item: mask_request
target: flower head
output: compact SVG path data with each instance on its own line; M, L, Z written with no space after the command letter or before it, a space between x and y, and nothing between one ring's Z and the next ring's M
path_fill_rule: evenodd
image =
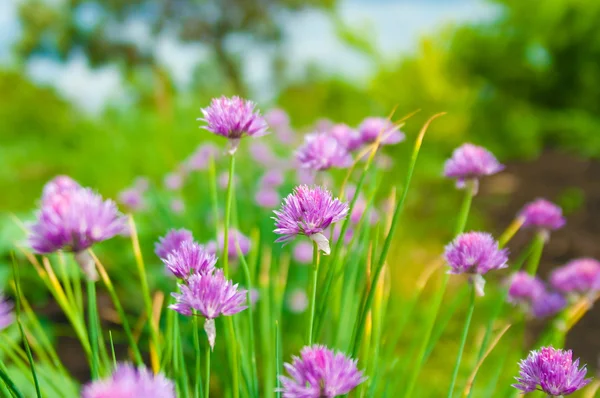
M160 237L158 242L155 243L155 253L158 257L162 259L167 259L168 255L178 249L182 243L188 241L193 242L193 235L189 230L181 228L183 229L170 229L164 237Z
M546 318L555 315L566 307L567 303L566 299L560 294L555 292L554 292L545 292L535 297L532 303L531 310L532 315L536 318Z
M303 264L310 264L312 260L313 256L313 246L310 242L302 240L298 242L295 246L293 252L293 257L296 262Z
M184 183L184 176L182 173L178 172L173 172L165 175L164 179L164 183L165 187L169 190L174 191L181 189Z
M405 139L405 135L399 129L399 127L395 126L391 121L385 118L375 117L365 118L358 128L362 142L367 144L374 142L379 137L381 137L381 144L385 145L394 144L401 142Z
M161 374L155 374L144 367L135 367L129 364L119 364L117 368L110 377L102 380L93 381L84 387L82 393L82 398L130 398L134 397L155 398L175 398L175 388L173 383Z
M304 143L296 152L296 158L300 167L311 170L320 171L329 169L333 167L338 168L344 168L349 166L352 162L352 158L346 149L333 137L326 133L313 133L305 136Z
M144 199L143 194L140 190L135 187L131 187L123 190L118 194L118 201L132 211L137 211L145 209L145 203Z
M532 227L547 230L555 230L560 228L565 225L566 221L562 214L562 209L558 206L544 199L537 199L524 207L519 214L519 216L523 221L523 227Z
M210 159L216 159L220 156L220 151L216 145L211 142L199 145L193 153L188 157L183 166L184 170L189 171L199 171L208 169Z
M247 292L243 289L238 289L238 285L226 279L221 269L215 269L213 272L205 274L194 274L187 279L186 283L179 284L180 294L173 293L172 296L176 299L176 303L168 307L186 316L190 316L196 311L206 319L205 326L211 348L214 347L216 332L214 319L220 316L228 316L233 315L247 308L246 304L247 300Z
M244 256L247 255L251 247L251 243L250 239L238 230L234 228L230 228L228 232L228 258L231 260L236 260L238 257L238 253L237 246L239 245L241 251ZM211 241L207 246L208 251L214 253L218 251L223 251L224 247L224 231L220 231L218 235L218 244L215 243L215 241Z
M29 244L36 253L46 254L62 250L69 251L77 254L82 253L94 244L111 238L126 231L126 218L119 212L115 203L111 200L105 200L98 194L87 188L77 188L51 194L43 198L41 209L36 214L36 221L30 226ZM87 257L84 261L84 256L76 257L89 279L95 280L97 277L94 265Z
M284 398L312 398L335 397L347 394L360 384L366 380L362 372L357 367L357 361L349 358L340 352L336 352L321 345L305 346L301 351L300 357L293 357L293 362L284 365L290 377L280 376L282 387L278 391L282 392Z
M266 134L268 126L266 122L259 112L255 110L255 104L251 101L245 100L235 96L229 98L223 97L213 99L209 107L201 109L204 117L197 119L207 123L205 129L217 135L230 139L230 146L229 153L233 154L237 148L240 139L246 136L250 136L257 137Z
M511 278L508 293L508 301L512 303L522 303L528 305L532 304L537 297L545 293L545 287L543 282L536 277L530 275L526 272L522 271L517 271Z
M264 208L271 209L275 207L280 202L281 198L279 194L276 190L269 188L261 188L255 195L255 201L257 205Z
M329 129L329 134L335 138L347 151L353 151L357 149L361 146L363 142L360 133L356 130L343 123L339 123L332 126L330 130Z
M254 160L258 163L266 167L271 167L277 163L277 157L269 145L264 142L260 141L254 141L250 146L249 151L252 158Z
M62 194L69 191L81 188L80 184L78 183L70 177L65 175L59 175L54 178L45 184L42 195L42 201L43 201L57 194Z
M163 261L168 271L178 278L183 279L187 279L190 275L198 273L202 274L206 274L210 272L214 269L217 259L214 254L210 254L204 247L190 240L186 240L180 244L178 248L169 253Z
M0 331L6 328L14 322L13 305L8 301L0 291Z
M468 179L476 183L480 177L495 174L503 170L504 166L498 162L494 155L482 147L467 143L454 150L451 158L446 161L443 173L445 177L457 179L457 187L461 188L465 186L465 183Z
M268 171L261 177L260 181L260 185L265 188L274 188L278 187L283 184L285 180L284 175L281 170L273 169Z
M582 295L589 294L598 289L597 282L600 277L600 262L591 258L582 258L571 261L565 265L555 270L551 273L550 280L551 285L557 290L564 293L573 294L580 294Z
M274 232L282 236L275 242L287 242L294 239L298 235L305 235L314 241L322 252L330 254L329 243L323 232L330 225L342 220L348 215L348 204L332 197L331 193L322 187L301 185L295 188L292 194L288 195L279 211L274 211L275 215L274 219L276 228Z
M287 298L287 305L289 310L293 313L303 313L307 309L309 302L308 297L306 291L300 288L297 288L292 290L289 294Z
M445 258L448 264L451 268L449 272L453 274L461 274L465 273L473 275L473 281L479 295L483 295L483 286L485 282L481 276L491 270L503 268L507 267L508 255L508 249L500 249L497 241L489 233L475 232L468 232L460 235L451 243L445 247Z
M520 368L519 377L515 377L518 382L512 386L525 393L533 392L538 389L553 397L568 395L586 386L592 379L585 379L587 370L585 365L579 369L579 360L572 361L572 354L571 350L565 351L560 349L556 349L551 347L543 347L537 351L531 351L527 358L519 363Z

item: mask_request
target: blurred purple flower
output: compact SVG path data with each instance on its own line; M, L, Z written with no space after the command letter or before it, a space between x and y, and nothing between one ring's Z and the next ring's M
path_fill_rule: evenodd
M266 167L270 167L274 166L277 162L277 158L273 152L270 146L265 143L261 141L254 141L250 146L250 154L253 160L262 165Z
M291 291L288 296L287 301L287 305L289 310L293 313L299 314L304 312L307 308L309 303L307 294L303 289L297 288Z
M254 288L253 287L250 291L250 305L251 305L253 309L255 305L258 301L260 297L260 293L258 289Z
M127 208L132 211L140 211L146 208L146 204L144 200L143 195L136 187L133 187L125 189L118 194L118 201Z
M167 189L172 191L176 191L182 188L182 187L184 183L184 175L179 172L173 172L165 175L164 180L164 184Z
M333 167L338 168L344 168L350 166L352 162L352 158L345 148L333 137L325 133L313 133L305 136L304 143L296 152L296 158L302 168L317 171L327 170Z
M282 171L277 169L267 171L261 178L260 183L261 187L270 188L274 188L278 187L283 184L284 180L284 175Z
M255 196L255 200L258 206L263 208L272 209L277 206L280 202L281 198L279 194L276 190L269 188L263 188L257 192Z
M356 361L339 352L335 352L322 345L304 346L299 357L293 357L293 362L284 365L290 377L280 376L282 387L276 391L282 392L284 398L327 398L341 396L347 394L367 379L362 371L358 370Z
M315 173L309 170L301 168L296 169L296 179L299 185L311 185L315 183Z
M148 178L143 176L139 176L141 177L136 177L133 184L133 187L142 193L146 192L149 188L150 183Z
M221 189L225 189L228 187L229 181L229 173L227 171L221 172L218 177L218 184ZM238 176L234 174L233 177L233 181L236 185L239 181L239 180Z
M464 189L466 181L472 181L475 185L475 191L477 191L478 179L483 176L493 175L503 170L504 166L497 161L493 154L482 147L467 143L454 150L451 158L446 161L443 173L445 177L456 179L456 186Z
M38 254L47 254L61 250L69 251L75 253L75 258L82 268L89 280L97 280L97 275L94 262L86 251L94 244L111 238L127 231L127 220L118 210L116 204L111 200L105 200L98 194L88 188L77 188L70 190L49 194L44 198L41 209L36 213L36 221L31 225L28 239L30 247Z
M460 235L451 243L446 246L444 255L447 262L451 268L449 273L454 274L469 274L479 296L483 296L485 281L482 276L491 270L505 268L507 267L508 255L508 249L499 249L499 244L490 234L481 232L468 232Z
M116 369L110 377L104 379L91 382L84 387L82 391L82 398L130 398L134 397L155 398L174 398L176 397L174 384L160 373L156 375L151 371L142 366L137 368L129 364L119 364Z
M562 310L567 306L567 302L565 298L560 294L555 292L543 292L542 294L535 297L532 303L531 310L533 316L540 319L552 316L556 314Z
M538 297L545 293L545 287L543 282L536 277L530 275L526 272L522 271L518 271L510 277L510 284L508 292L508 301L514 304L522 303L530 306L534 301Z
M225 278L221 269L215 269L212 273L204 274L194 274L187 279L186 283L179 284L180 294L172 293L172 296L176 299L176 303L168 307L186 316L192 316L195 310L206 319L204 327L207 334L211 349L215 346L216 331L214 319L220 316L228 316L233 315L247 308L246 304L247 300L247 292L243 289L238 289L238 285L233 283Z
M318 248L326 254L330 253L329 241L322 232L331 225L343 219L348 215L348 204L332 197L331 193L324 188L317 186L310 187L305 185L296 186L292 194L288 195L279 211L274 211L275 215L274 219L276 228L274 232L282 236L275 242L288 242L298 235L305 235L318 244Z
M286 111L280 108L273 108L265 113L265 119L269 126L275 129L278 129L284 127L289 127L290 123L289 117Z
M293 253L293 257L296 262L303 264L311 264L313 257L313 243L302 240L297 243L294 248Z
M597 282L600 277L600 262L591 258L581 258L569 262L565 265L554 270L550 276L550 284L557 290L564 293L582 295L591 294L595 292L597 288Z
M0 331L4 330L14 322L13 306L11 302L7 301L4 295L0 291Z
M168 254L166 259L162 259L168 271L175 277L186 280L190 275L198 273L201 274L206 274L212 271L215 267L217 259L214 254L210 253L202 246L191 240L185 240L177 248Z
M334 123L330 120L326 118L321 118L316 121L315 126L315 130L319 132L323 132L328 131L333 127Z
M155 243L155 254L161 259L167 259L168 255L172 253L180 247L183 242L193 242L193 235L189 230L181 228L183 229L170 229L164 237L160 237L158 242Z
M248 254L251 247L251 243L250 239L238 230L234 228L230 228L228 232L228 258L231 260L237 260L238 256L237 247L238 243L241 251L244 256ZM218 237L218 245L213 241L208 243L206 247L209 252L216 254L217 251L222 252L224 248L224 231L220 231Z
M193 153L189 156L185 162L184 169L188 171L201 171L207 169L211 158L216 159L220 156L220 152L219 148L214 144L209 142L204 144L199 145Z
M171 210L176 214L180 214L184 212L185 210L185 205L184 201L180 198L175 198L171 200L170 205Z
M566 221L562 214L562 209L558 206L544 199L536 199L536 200L526 205L519 214L519 216L523 221L523 227L532 227L549 231L559 229L565 225Z
M403 141L405 139L405 135L399 129L399 127L395 126L392 122L385 118L375 117L369 117L364 119L358 128L361 139L364 144L369 144L374 142L381 135L381 144L385 145L396 144Z
M235 96L229 98L223 97L213 99L209 107L201 109L204 117L197 119L207 123L205 129L215 134L229 139L229 146L228 153L234 154L239 144L239 140L245 136L259 137L267 133L268 126L266 122L259 112L255 110L255 104L251 101L245 100Z
M587 385L592 379L585 379L587 371L586 366L579 368L579 360L572 361L572 354L571 350L566 351L559 349L555 349L551 347L543 347L537 351L531 351L527 358L519 363L520 370L519 375L516 379L518 383L512 386L524 393L540 390L552 397L557 397L571 394Z
M74 190L81 188L80 184L78 183L70 177L65 175L58 175L48 182L47 182L43 188L42 201L52 197L57 194L62 194L69 191Z
M359 148L363 144L362 139L360 133L356 130L343 123L339 123L332 126L328 133L333 137L348 151L353 151Z

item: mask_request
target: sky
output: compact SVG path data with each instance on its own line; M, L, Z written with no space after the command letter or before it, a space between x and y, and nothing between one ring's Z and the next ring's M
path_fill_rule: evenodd
M344 23L368 33L381 54L388 59L394 59L415 49L421 37L451 24L481 21L495 17L495 8L482 0L340 0L338 6L338 14ZM301 76L309 64L315 64L325 73L361 80L367 79L372 70L369 60L347 47L336 37L334 26L329 16L318 10L310 9L298 12L281 15L284 36L282 46L290 66L288 73L291 79ZM37 82L54 86L63 96L77 104L90 114L99 114L108 100L123 100L128 96L117 67L111 66L91 69L85 57L80 54L73 54L66 64L46 58L33 58L27 66L27 73ZM169 69L176 83L182 87L190 81L195 65L210 56L209 49L197 44L184 44L177 41L173 35L167 32L154 43L148 40L148 33L145 26L136 21L132 21L119 31L119 40L132 41L139 45L153 47L159 61ZM235 38L228 45L230 50L242 55L245 79L259 101L267 101L275 94L269 80L271 72L266 53L273 49L253 47L249 52L243 38ZM0 63L11 63L10 47L18 37L20 30L16 10L18 0L0 0ZM95 10L89 10L81 15L82 20L93 21Z

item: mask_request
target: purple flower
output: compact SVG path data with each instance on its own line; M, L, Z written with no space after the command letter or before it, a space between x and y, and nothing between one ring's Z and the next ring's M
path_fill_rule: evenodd
M180 247L183 242L193 242L193 235L189 230L181 228L183 229L170 229L164 237L160 237L158 242L155 243L155 254L161 259L167 259L168 255L172 253Z
M543 292L542 294L535 297L532 303L531 310L534 317L539 318L544 318L552 316L556 314L562 310L566 307L567 303L566 299L560 294L555 292Z
M239 244L241 252L244 256L248 254L251 247L251 243L250 239L238 230L234 228L230 228L228 232L228 258L231 260L237 260L238 256L237 245ZM212 253L216 254L217 250L222 252L224 248L224 231L220 231L218 237L218 246L213 240L207 244L207 250Z
M149 181L147 177L139 176L141 177L136 177L133 184L134 188L138 190L141 194L142 193L146 192L149 188Z
M4 330L14 322L13 306L11 302L7 301L4 295L0 291L0 331Z
M478 295L483 296L484 292L483 290L485 282L481 275L486 274L488 271L507 267L508 255L508 249L499 249L499 244L490 234L481 232L468 232L460 235L451 243L445 247L445 258L448 264L451 268L449 273L454 274L470 274Z
M216 145L212 143L204 143L206 144L199 145L196 149L185 162L184 169L188 171L199 171L208 169L210 158L217 159L220 154L220 151Z
M278 187L283 184L284 180L284 176L282 172L277 169L267 171L261 178L260 183L261 187L270 188L274 188Z
M333 199L331 193L324 188L317 186L310 187L303 184L295 188L293 193L285 199L280 211L274 211L275 215L274 219L276 228L274 232L282 236L275 242L288 242L298 235L305 235L315 242L320 250L326 254L330 253L329 241L322 232L331 225L342 220L348 215L348 204L337 199Z
M358 370L356 361L339 352L335 352L322 345L304 346L299 357L293 356L293 362L284 365L290 377L280 376L282 387L276 391L282 392L284 398L324 398L335 397L347 394L367 379L365 378L362 371Z
M572 361L572 354L571 350L566 351L559 349L555 349L551 347L543 347L537 351L531 351L527 358L519 363L520 368L519 375L516 379L518 383L512 386L525 393L533 392L538 389L552 397L568 395L586 386L592 379L585 379L587 371L586 366L579 368L579 359Z
M274 208L280 202L281 198L279 194L276 190L268 188L263 188L255 194L255 200L258 206L265 208L270 209Z
M214 254L209 253L204 247L190 240L186 240L181 243L178 248L169 253L163 261L168 271L179 279L187 279L190 275L198 273L202 274L206 274L210 272L214 269L217 259Z
M42 195L42 201L43 201L57 194L62 194L69 191L74 190L81 188L80 184L78 183L70 177L65 175L59 175L54 178L45 184Z
M400 128L396 126L386 118L374 117L369 117L364 119L358 128L362 142L366 144L373 143L381 135L381 144L385 145L394 144L401 142L405 139L405 135L398 129Z
M75 188L70 190L49 194L43 199L41 208L36 214L36 221L31 225L28 239L31 248L38 254L47 254L61 250L69 251L75 253L75 258L90 280L97 280L97 275L93 260L86 251L94 244L111 238L127 231L127 222L125 217L119 212L115 203L111 200L105 200L98 194L87 188Z
M302 289L299 288L292 290L288 296L287 300L287 304L290 311L297 314L302 313L307 309L309 303L307 293Z
M313 246L310 242L304 241L299 241L295 246L293 252L293 258L298 262L302 264L309 264L312 262L313 254Z
M184 212L185 210L185 202L180 198L175 198L170 201L170 207L172 211L176 214L180 214Z
M526 205L519 214L519 216L523 221L523 227L532 227L545 230L554 230L559 229L565 225L566 221L562 214L562 209L558 206L544 199L536 199L536 200Z
M218 186L223 189L227 189L229 182L229 174L227 171L223 171L218 177ZM240 180L239 179L234 173L233 178L233 182L236 183Z
M82 393L82 398L130 398L134 397L155 398L176 398L174 384L160 373L155 375L153 372L141 366L137 368L129 364L119 364L111 376L105 379L91 382L84 387Z
M118 201L132 211L137 211L145 209L145 202L142 193L135 187L125 189L118 194Z
M268 125L276 129L283 127L288 127L290 123L289 117L286 111L282 109L278 108L274 108L266 112L265 116L266 122L267 120Z
M177 172L171 172L173 173L168 173L164 178L164 184L167 189L173 191L180 190L183 185L184 181L184 177L181 173Z
M553 271L550 276L550 284L557 290L564 293L584 295L593 293L597 288L597 282L600 277L600 262L591 258L581 258L569 262L565 265Z
M229 139L229 148L228 152L232 154L236 151L240 139L246 136L258 137L267 133L267 123L257 110L255 112L255 104L251 101L245 100L235 96L230 98L224 97L213 99L209 107L201 109L204 117L197 119L207 123L205 129L215 134Z
M247 300L247 292L243 289L238 289L238 285L233 283L225 278L222 269L215 269L212 273L204 274L194 274L187 279L186 283L179 284L180 294L173 293L172 296L176 299L176 303L168 307L186 316L192 316L195 310L206 319L204 327L207 334L211 349L214 347L216 332L214 319L220 316L228 316L233 315L247 308L246 304Z
M345 148L333 137L325 133L313 133L305 136L304 143L296 152L296 158L302 168L317 171L327 170L333 167L340 168L348 167L352 162L352 158Z
M483 176L492 175L504 170L504 166L498 162L494 155L482 147L467 143L454 150L451 158L446 161L443 173L445 177L457 179L457 188L463 188L467 180L473 181L476 187L479 178Z
M508 301L515 304L520 303L528 305L532 304L536 298L545 293L545 287L543 282L536 277L530 275L526 272L522 271L517 271L511 278L508 293Z
M258 163L266 167L272 166L277 163L277 158L271 149L266 143L259 141L254 141L250 146L250 154L252 158Z
M360 133L356 130L343 123L339 123L331 127L329 134L335 138L347 151L353 151L359 148L363 144L362 139Z

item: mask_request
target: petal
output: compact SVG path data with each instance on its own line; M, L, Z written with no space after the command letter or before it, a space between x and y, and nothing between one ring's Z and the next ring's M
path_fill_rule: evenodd
M98 281L98 274L96 270L94 259L91 256L87 250L83 250L74 254L75 259L82 269L87 279L91 281Z
M208 339L211 350L212 351L214 347L216 336L216 327L214 319L206 319L204 325L204 329L207 334Z
M315 233L317 234L310 235L309 238L314 241L317 245L318 249L322 251L325 255L329 255L331 251L328 239L321 233Z

